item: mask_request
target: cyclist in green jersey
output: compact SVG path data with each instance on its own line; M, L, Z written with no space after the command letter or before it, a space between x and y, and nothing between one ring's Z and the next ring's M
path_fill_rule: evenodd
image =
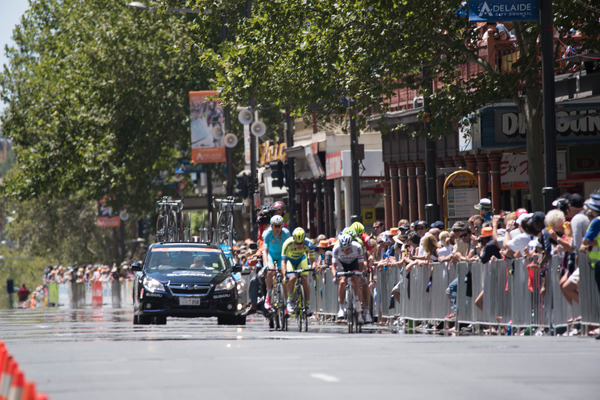
M308 261L307 254L311 261L314 256L314 246L305 236L305 231L301 228L297 228L292 232L292 236L283 243L282 251L281 264L282 274L287 277L285 285L286 292L288 295L287 306L287 310L290 315L293 311L294 307L292 297L296 276L292 274L289 275L286 273L300 269L308 269ZM301 275L302 283L306 297L307 313L310 316L313 312L310 307L310 289L307 278L308 271Z

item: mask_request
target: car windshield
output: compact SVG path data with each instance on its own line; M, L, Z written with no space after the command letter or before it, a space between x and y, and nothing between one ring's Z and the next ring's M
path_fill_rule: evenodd
M151 250L148 261L148 271L153 272L167 272L177 270L181 270L200 271L208 273L217 273L225 271L227 267L227 263L222 252L216 249L175 247L159 247Z

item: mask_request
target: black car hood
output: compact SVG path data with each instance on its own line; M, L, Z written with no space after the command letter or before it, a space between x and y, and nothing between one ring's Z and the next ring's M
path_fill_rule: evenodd
M175 270L167 273L153 272L146 275L163 283L169 282L172 284L216 284L220 283L229 276L231 276L230 272L215 273L211 273L204 271L180 270Z

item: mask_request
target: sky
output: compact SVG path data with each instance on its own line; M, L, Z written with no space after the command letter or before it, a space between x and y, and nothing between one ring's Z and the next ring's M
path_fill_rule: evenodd
M5 45L14 45L14 43L11 39L13 30L16 24L20 23L20 19L24 12L29 8L29 4L28 0L0 0L0 65L6 64L7 62L4 51ZM5 105L0 101L0 110L4 109Z

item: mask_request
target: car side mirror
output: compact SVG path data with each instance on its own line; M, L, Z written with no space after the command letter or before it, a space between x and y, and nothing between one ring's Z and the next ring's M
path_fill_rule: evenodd
M138 261L131 263L131 267L132 271L142 271L142 263Z

